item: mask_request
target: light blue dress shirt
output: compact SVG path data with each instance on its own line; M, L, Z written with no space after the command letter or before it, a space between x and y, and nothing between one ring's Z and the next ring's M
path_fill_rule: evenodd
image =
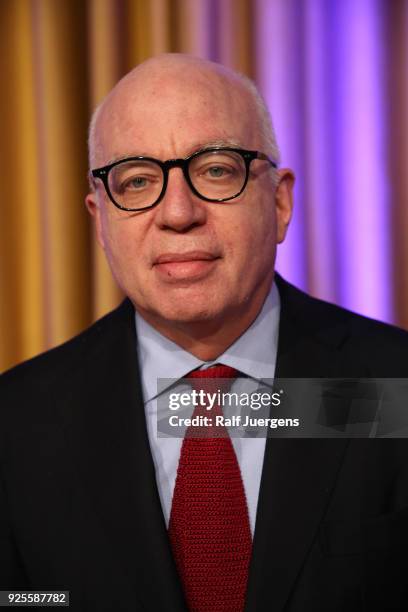
M164 516L168 526L181 446L184 439L173 437L157 437L157 401L158 395L157 378L179 379L183 377L189 372L200 367L204 369L216 363L220 363L235 368L255 381L260 382L266 379L273 379L275 373L280 309L280 298L275 282L260 312L252 324L225 352L212 362L204 362L162 335L148 324L140 315L136 313L136 326L138 341L138 354L141 372L147 430L156 473L156 478ZM254 534L257 506L266 441L266 437L231 437L241 472L248 506L251 530ZM235 391L234 383L231 388L231 392Z

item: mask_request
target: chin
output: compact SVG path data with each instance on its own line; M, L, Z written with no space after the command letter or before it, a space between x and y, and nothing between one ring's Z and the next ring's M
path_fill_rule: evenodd
M182 298L167 301L163 300L159 303L152 302L139 305L139 310L146 319L154 324L154 321L164 323L171 323L177 325L198 323L202 322L215 321L224 315L226 311L226 304L218 303L212 298L198 299L188 298L184 295L184 299Z
M215 309L207 307L194 307L190 304L181 304L176 308L167 308L156 311L156 316L163 320L175 323L189 323L202 322L216 319L219 314Z

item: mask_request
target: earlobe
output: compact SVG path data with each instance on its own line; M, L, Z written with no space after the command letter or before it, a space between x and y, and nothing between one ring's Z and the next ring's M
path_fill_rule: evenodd
M89 213L93 216L95 216L95 211L97 207L98 209L98 205L95 192L89 192L85 198L85 203Z
M93 217L96 236L98 242L103 249L105 249L105 245L103 237L102 227L101 212L100 206L97 200L96 193L92 192L86 196L85 201L88 211Z
M284 241L289 224L292 216L293 206L293 189L295 178L294 173L289 169L278 169L278 182L275 193L275 201L277 220L277 242L280 243Z

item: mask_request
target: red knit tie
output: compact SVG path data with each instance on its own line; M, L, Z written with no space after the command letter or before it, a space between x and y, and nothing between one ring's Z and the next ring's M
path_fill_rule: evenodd
M215 431L207 427L198 430L191 427L187 429L181 450L169 524L169 535L175 559L190 612L241 612L244 605L252 543L246 499L240 470L231 440L226 429L218 426ZM212 393L228 391L238 372L231 367L219 365L203 371L194 371L188 375L194 389ZM211 417L215 424L215 415L223 415L219 406L214 406L210 412L200 406L195 409L193 416L204 415ZM224 382L213 379L232 379Z

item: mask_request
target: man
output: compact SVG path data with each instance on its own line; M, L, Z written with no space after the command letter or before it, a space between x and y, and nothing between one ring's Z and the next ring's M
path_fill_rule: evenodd
M278 153L267 113L252 83L219 65L182 55L164 55L141 64L117 84L95 113L90 132L91 191L85 199L114 276L129 299L77 338L3 375L1 385L0 588L69 590L72 610L152 611L213 610L281 611L404 610L408 603L406 583L408 532L408 450L405 440L321 439L224 439L212 445L226 460L205 465L212 451L206 440L163 439L156 435L157 378L207 378L213 372L259 380L274 378L408 377L408 334L306 296L273 273L277 244L283 241L291 217L293 173L277 167ZM221 506L205 508L206 498L218 487ZM218 485L227 461L233 480ZM196 542L205 532L215 552L209 561L206 537ZM231 512L220 529L221 507ZM210 530L199 521L204 507Z

